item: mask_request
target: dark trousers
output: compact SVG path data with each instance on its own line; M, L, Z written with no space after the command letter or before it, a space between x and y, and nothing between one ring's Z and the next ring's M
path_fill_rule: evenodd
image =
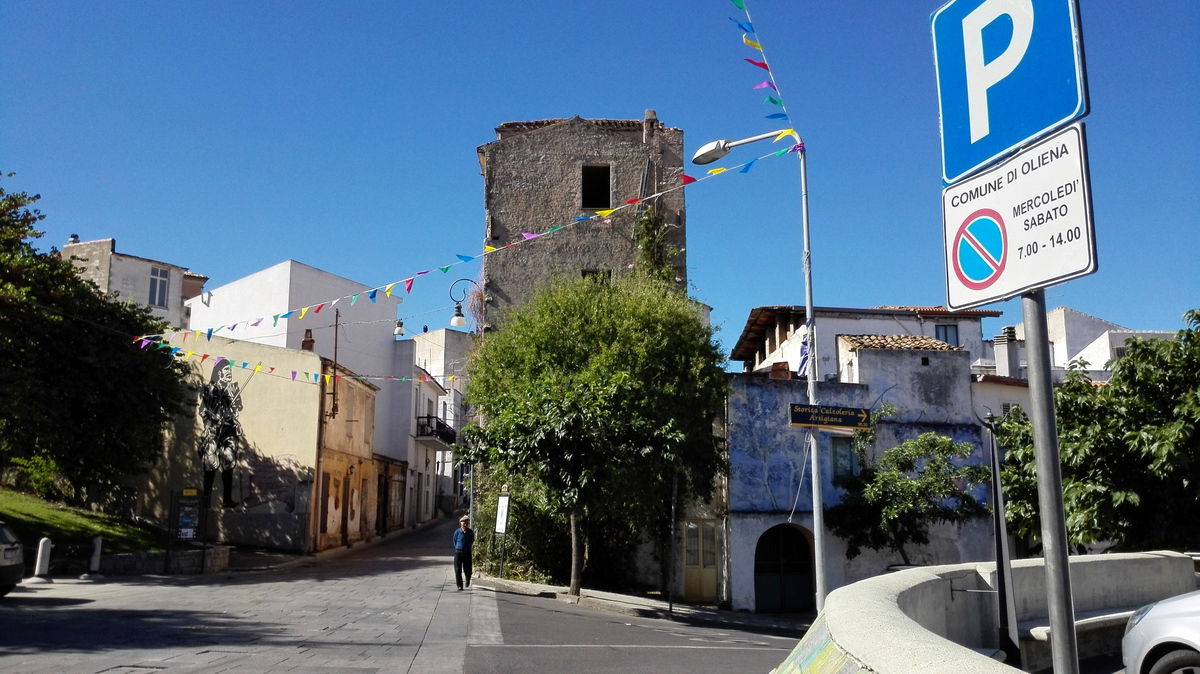
M465 575L467 585L470 584L473 569L472 566L472 554L470 550L456 550L454 554L454 570L456 583L458 588L462 588L464 584L463 576Z

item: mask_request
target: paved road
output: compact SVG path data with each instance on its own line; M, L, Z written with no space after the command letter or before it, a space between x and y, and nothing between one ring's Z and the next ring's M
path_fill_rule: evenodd
M641 618L573 606L558 600L500 593L495 596L499 622L503 627L503 638L492 642L479 638L474 626L467 651L465 671L475 673L582 672L768 672L785 658L797 641L795 636L784 637L718 627L689 625L666 620Z
M651 619L625 618L545 599L521 597L480 587L457 593L447 549L452 523L343 555L280 571L184 577L113 578L97 582L58 579L53 585L23 585L0 602L0 671L9 672L433 672L624 671L768 671L762 664L779 662L795 639L763 638Z

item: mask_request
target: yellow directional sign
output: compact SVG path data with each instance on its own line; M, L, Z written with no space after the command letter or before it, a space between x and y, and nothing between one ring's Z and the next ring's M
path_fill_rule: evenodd
M790 422L791 426L808 427L831 427L857 429L869 429L869 413L867 409L800 404L794 403L790 405Z

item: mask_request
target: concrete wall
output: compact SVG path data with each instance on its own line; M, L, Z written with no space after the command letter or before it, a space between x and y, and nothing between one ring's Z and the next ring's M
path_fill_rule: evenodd
M864 670L883 674L985 672L1006 673L1020 671L973 650L996 648L996 621L993 595L968 591L994 589L995 564L962 564L906 570L861 581L832 592L818 620L777 671L791 672L803 662L808 673ZM1134 608L1195 589L1196 582L1190 557L1174 552L1157 552L1070 557L1072 589L1077 613L1093 609ZM1045 572L1040 559L1014 561L1013 581L1017 621L1046 616ZM1119 648L1119 641L1108 646Z
M201 549L178 549L167 552L149 552L101 555L99 573L104 576L178 574L218 573L228 569L230 547L217 545Z
M242 433L231 491L238 508L220 509L223 486L220 474L215 475L211 525L215 533L230 542L292 550L307 550L311 544L308 529L314 468L316 464L321 404L321 386L302 379L304 374L321 372L321 361L315 354L214 337L184 346L195 353L188 359L196 397L191 414L178 418L168 431L164 453L139 486L138 514L165 524L169 519L171 496L186 487L201 489L204 477L198 452L205 432L199 401L201 389L214 383L214 369L220 361L236 388L241 409L234 412ZM291 370L298 371L297 382L291 379ZM236 363L230 370L222 359ZM260 362L265 368L254 372Z
M823 380L827 374L841 373L838 358L838 337L842 335L906 335L936 337L936 325L957 325L959 334L959 346L976 357L984 351L981 322L980 318L942 317L922 319L910 312L880 312L876 313L832 310L815 309L818 364L818 375ZM786 361L793 372L798 368L805 331L802 325L785 337L781 334L779 340L754 369L758 371L769 370L772 363ZM856 377L854 381L862 381L861 377Z
M799 380L777 380L759 375L732 374L727 405L728 443L730 455L729 496L730 599L735 610L755 610L754 583L754 555L759 538L771 527L790 521L811 531L812 500L805 429L789 426L789 404L808 400L806 382ZM926 432L935 432L975 447L969 462L982 463L987 459L982 431L971 413L970 355L964 351L924 351L861 349L861 365L872 385L821 382L816 393L822 405L870 408L889 402L897 407L896 415L877 425L875 454ZM915 563L948 563L984 559L990 554L991 526L982 518L960 527L945 525L933 526L930 545L906 550ZM881 573L901 560L895 553L865 551L853 560L847 560L844 541L828 535L823 563L828 589ZM833 485L832 438L822 432L818 437L826 508L840 502L841 490ZM927 358L930 364L921 366L921 358Z
M376 386L344 376L337 384L337 410L334 414L333 382L323 382L323 427L318 473L318 497L316 513L316 551L369 539L375 534L378 505L378 469L373 450ZM331 364L326 360L326 373L333 374ZM353 373L339 369L339 374L348 375Z
M116 253L114 239L98 240L64 245L62 253L64 259L71 259L82 277L93 282L106 294L150 308L153 315L176 327L184 327L184 276L186 268L135 256ZM165 307L150 306L150 274L152 268L165 269L168 273L168 289Z
M364 293L355 302L345 299L316 313L310 309L303 318L273 318L292 309L317 305L368 290L368 286L292 260L287 260L240 279L212 289L189 301L191 328L199 330L223 326L219 334L257 343L299 349L306 329L312 330L317 355L334 360L335 343L333 326L336 310L341 310L341 327L338 339L337 363L360 375L402 375L395 371L395 339L393 335L397 307L403 300L396 291L388 298L381 290L373 303ZM377 395L378 412L373 444L375 452L397 460L406 460L407 444L403 439L407 429L395 426L394 416L384 412L394 408L395 387L383 386ZM261 317L258 327L251 325Z
M521 247L519 255L499 251L484 258L483 276L486 290L497 310L495 319L502 320L504 307L522 303L535 288L560 275L579 277L581 270L609 270L620 274L636 257L633 224L640 209L627 207L607 220L612 222L589 221L571 225L574 217L594 214L597 209L583 209L580 196L583 166L610 165L610 208L617 208L628 198L643 197L678 185L682 168L683 132L662 126L658 121L586 120L575 118L513 128L500 134L502 138L479 148L487 223L485 244L498 247L523 239L522 232L541 233L554 226L568 226L564 230ZM659 198L655 208L666 224L671 225L669 243L681 250L686 248L683 193L677 190ZM680 280L686 284L686 252L675 259Z

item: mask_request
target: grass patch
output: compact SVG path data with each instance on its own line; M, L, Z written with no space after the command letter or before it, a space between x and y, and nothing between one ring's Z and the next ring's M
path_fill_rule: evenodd
M103 548L105 553L152 551L164 549L162 534L150 528L127 522L113 516L42 500L35 496L0 487L0 518L12 528L27 548L35 548L42 537L49 537L56 545L90 543L92 538L98 535L103 537Z

